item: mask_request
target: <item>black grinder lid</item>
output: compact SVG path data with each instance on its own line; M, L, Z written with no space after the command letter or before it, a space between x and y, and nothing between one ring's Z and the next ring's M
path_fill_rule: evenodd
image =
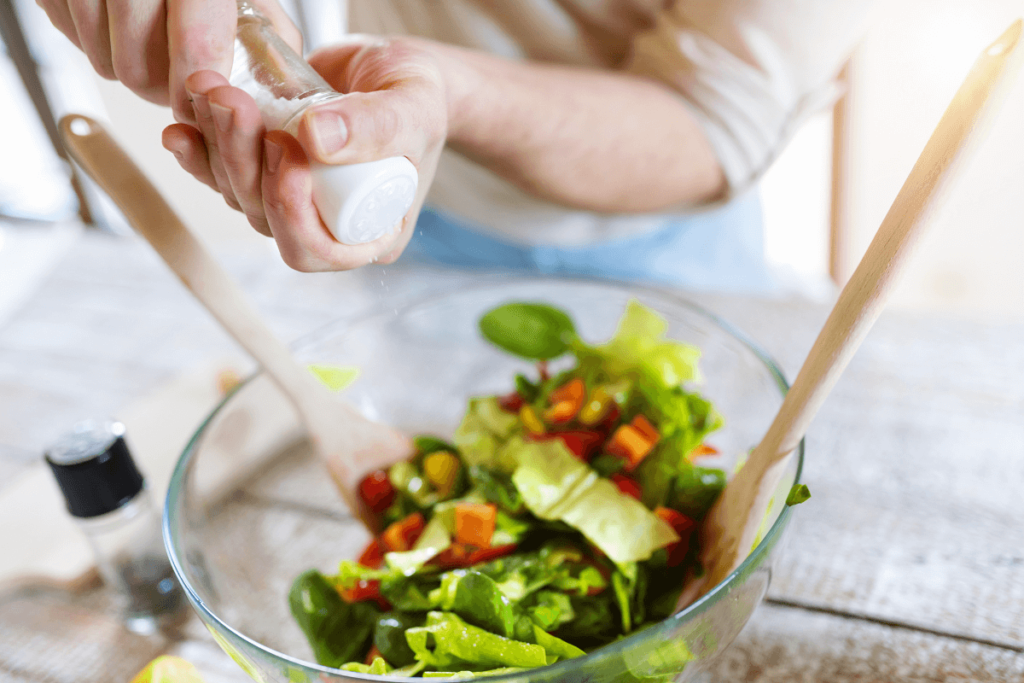
M143 487L143 477L135 465L124 438L125 428L121 422L89 420L79 423L45 452L45 457L66 500L70 515L81 518L95 517L117 510L134 498Z

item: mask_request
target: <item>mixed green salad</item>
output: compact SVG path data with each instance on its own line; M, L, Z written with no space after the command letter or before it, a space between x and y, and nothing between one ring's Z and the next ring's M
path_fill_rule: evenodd
M694 463L716 451L704 441L723 421L708 401L686 387L698 379L698 348L664 338L666 322L636 300L629 304L614 335L606 344L590 345L580 339L569 316L556 308L534 303L512 303L490 311L479 322L484 337L504 350L537 363L534 372L515 376L514 389L506 395L470 398L464 419L449 442L432 436L418 437L415 457L365 477L358 490L363 501L380 518L382 530L355 561L343 561L334 576L311 570L297 578L290 592L290 608L321 664L364 673L424 677L491 675L542 666L578 656L671 615L687 572L697 569L697 526L725 485L725 472ZM555 359L564 370L552 373L547 364Z

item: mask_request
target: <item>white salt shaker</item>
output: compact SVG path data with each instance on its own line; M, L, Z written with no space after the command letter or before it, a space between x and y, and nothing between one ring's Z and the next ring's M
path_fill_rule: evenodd
M302 115L308 107L341 97L311 66L282 40L269 21L247 0L238 0L238 23L230 83L254 97L267 130L280 129L295 134ZM327 165L311 161L313 199L322 220L340 243L353 245L372 241L394 230L413 204L418 183L418 174L412 163L403 156L362 163L345 165Z

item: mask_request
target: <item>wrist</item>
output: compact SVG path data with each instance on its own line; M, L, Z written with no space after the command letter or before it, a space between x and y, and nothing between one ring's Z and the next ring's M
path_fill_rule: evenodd
M474 105L479 106L476 95L481 94L480 81L481 76L473 58L475 54L471 51L431 41L421 41L420 46L431 54L440 72L443 82L447 120L447 138L450 143L457 144L468 137L472 126Z

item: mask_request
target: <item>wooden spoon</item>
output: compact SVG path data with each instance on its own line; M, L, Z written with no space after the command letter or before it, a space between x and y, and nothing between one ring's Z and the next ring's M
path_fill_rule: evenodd
M367 420L342 401L295 361L285 345L265 326L240 289L181 221L147 178L100 124L83 115L69 114L61 119L59 127L65 146L73 157L116 203L131 224L153 247L184 284L240 345L258 362L296 407L314 448L324 460L334 481L351 511L371 528L372 519L356 494L359 479L367 473L413 455L411 439L391 427Z
M976 146L982 132L982 118L998 109L993 93L1010 82L1020 62L1021 19L1017 21L979 57L932 134L851 279L841 293L768 432L710 510L700 530L701 558L706 574L687 585L676 607L686 607L733 572L752 550L759 529L790 458L812 420L881 311L927 222L928 211Z

